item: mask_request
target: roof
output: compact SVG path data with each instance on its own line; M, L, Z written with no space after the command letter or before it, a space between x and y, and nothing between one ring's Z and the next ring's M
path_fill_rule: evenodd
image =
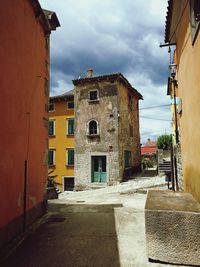
M74 97L74 89L73 89L69 91L68 91L63 94L58 95L54 96L51 96L50 99L51 102L56 101L64 100L69 99L75 98Z
M141 155L151 155L156 154L157 150L157 147L151 146L143 146L145 147L141 147Z
M171 0L168 1L167 12L165 24L165 43L168 43L169 41L170 30L171 24L172 11L173 5L173 1Z
M157 142L155 141L151 141L153 140L148 139L146 143L145 143L143 147L157 147Z
M45 31L45 32L49 33L53 30L57 30L55 29L60 26L60 24L56 14L54 11L44 10L42 9L38 0L29 0L33 8L36 18L39 20Z
M114 73L112 74L104 75L91 77L87 77L78 79L76 79L72 81L75 86L80 84L82 85L90 83L99 82L108 80L110 81L119 80L121 82L132 91L133 94L139 99L143 99L143 96L134 88L132 86L126 78L120 73Z

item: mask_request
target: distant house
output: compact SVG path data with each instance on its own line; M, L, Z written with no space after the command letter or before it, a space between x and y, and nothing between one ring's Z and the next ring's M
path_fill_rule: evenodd
M70 190L74 190L74 89L61 95L50 97L49 112L49 155L48 157L49 171L54 171L50 174L55 177L56 187L62 191Z
M1 118L1 132L0 136L1 148L0 173L1 181L0 208L0 247L22 231L26 226L34 221L38 217L45 213L46 209L47 156L48 150L48 112L49 90L49 80L50 48L49 44L51 31L56 29L60 25L57 17L55 13L51 11L43 11L38 1L22 0L24 1L12 1L2 0L0 12L1 29L0 42L0 56L1 60L0 71L1 105L0 104Z
M156 141L151 141L153 140L148 139L146 143L141 147L141 154L142 156L149 155L155 155L157 152L157 146Z
M178 176L179 180L179 185L183 186L184 190L192 194L196 200L200 202L200 164L199 166L200 158L200 133L198 129L200 114L200 92L199 88L200 84L200 77L199 73L200 65L200 34L199 30L200 26L200 1L196 0L186 1L187 0L180 1L170 0L168 3L168 7L165 32L165 42L171 44L175 44L174 65L171 65L171 74L169 78L168 89L168 94L173 98L175 109L174 107L175 139L175 148L181 149L183 180L183 184L182 182L181 175ZM177 165L177 171L179 171L180 159L179 154L176 158Z
M138 103L142 96L128 81L121 73L99 76L93 76L93 71L89 69L86 77L78 79L73 81L75 88L75 93L74 97L75 105L75 186L77 190L88 188L99 185L111 185L121 181L125 174L140 170L141 166L140 140L139 129L139 116Z

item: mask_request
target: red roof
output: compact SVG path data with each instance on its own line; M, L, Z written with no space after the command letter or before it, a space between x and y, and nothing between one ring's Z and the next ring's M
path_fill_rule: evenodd
M151 155L156 154L157 150L157 147L155 146L143 146L145 147L141 147L141 155Z

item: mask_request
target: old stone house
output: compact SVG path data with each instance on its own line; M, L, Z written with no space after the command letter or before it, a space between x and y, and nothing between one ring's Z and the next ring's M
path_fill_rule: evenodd
M133 88L126 78L120 73L93 77L93 71L89 69L86 78L81 78L73 81L75 88L75 96L74 94L75 107L75 186L77 190L99 185L111 185L122 180L124 176L128 175L141 168L140 140L139 129L139 120L138 103L142 96L135 88Z

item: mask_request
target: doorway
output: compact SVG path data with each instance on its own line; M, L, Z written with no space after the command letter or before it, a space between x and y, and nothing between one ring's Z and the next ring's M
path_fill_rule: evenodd
M92 173L91 178L92 176L92 182L95 183L106 183L107 181L107 171L106 156L92 156Z

